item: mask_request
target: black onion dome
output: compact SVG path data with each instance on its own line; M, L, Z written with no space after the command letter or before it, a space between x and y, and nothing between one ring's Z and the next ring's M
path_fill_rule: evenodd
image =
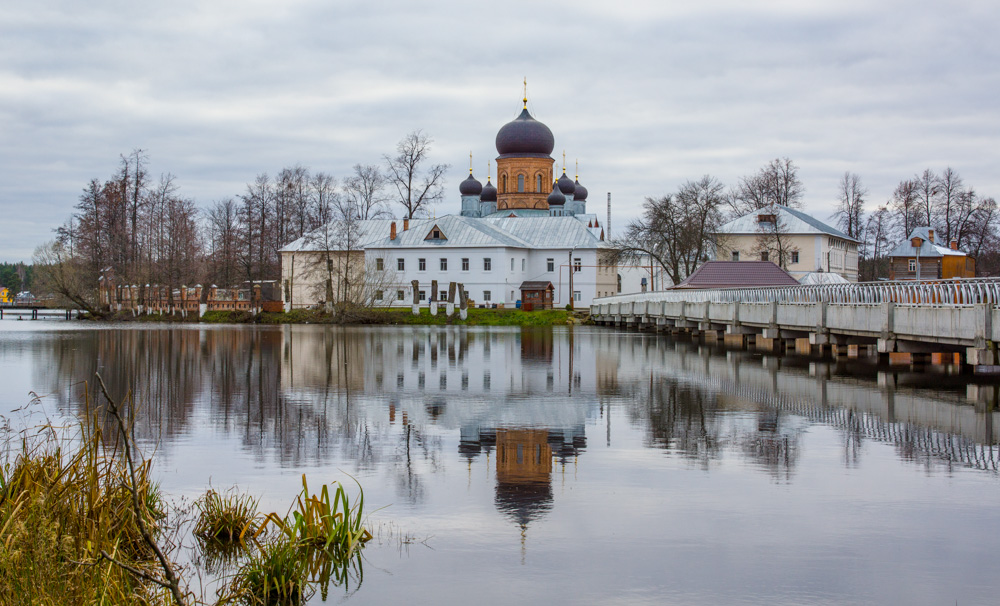
M544 124L534 119L525 107L520 115L514 120L504 125L498 132L496 138L496 146L498 153L502 156L541 156L548 157L554 149L554 137L550 129Z
M485 184L482 188L481 194L480 198L482 202L497 202L497 189L492 184L488 178L487 184Z
M462 196L473 195L480 195L483 190L483 185L470 173L468 178L460 183L460 192Z
M574 198L572 198L576 201L586 201L589 192L585 187L580 184L578 180L575 183Z
M554 185L552 191L547 198L547 202L549 206L560 206L565 204L566 200L566 196L562 193L558 187Z
M557 182L559 188L564 195L569 196L573 194L575 190L575 185L574 181L569 178L564 171L563 175L559 178Z

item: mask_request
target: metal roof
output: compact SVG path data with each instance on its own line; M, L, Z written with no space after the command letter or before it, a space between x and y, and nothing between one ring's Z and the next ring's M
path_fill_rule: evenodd
M704 263L682 282L673 287L681 289L722 288L798 285L798 281L787 272L772 262L768 261L709 261Z
M947 247L938 245L933 243L930 232L932 228L926 226L915 228L906 239L898 244L889 254L890 257L926 257L961 256L967 256L967 253L959 250L953 250ZM919 249L919 256L917 247L912 246L912 239L916 237L921 238L922 243Z
M719 227L716 233L737 234L761 234L757 216L764 214L777 214L782 225L783 232L791 235L802 234L826 234L855 242L859 240L848 236L839 230L799 210L780 205L774 206L749 213L732 220Z
M588 227L587 220L596 221L595 215L553 217L547 214L534 216L478 218L455 215L410 220L408 229L403 231L403 220L395 220L397 236L394 240L389 237L393 220L362 220L355 222L354 244L351 250L436 247L448 248L469 247L499 247L543 249L604 248L607 244L600 240L601 227ZM343 222L334 222L284 246L280 252L314 251L328 250L343 250ZM442 239L427 238L435 226L441 231Z

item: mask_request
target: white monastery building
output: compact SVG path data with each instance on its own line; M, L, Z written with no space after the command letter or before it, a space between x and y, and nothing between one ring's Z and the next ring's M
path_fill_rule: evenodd
M434 218L362 220L326 226L287 245L281 250L283 297L286 309L309 307L325 302L330 293L337 302L339 287L328 285L332 265L354 266L371 292L365 298L375 304L409 306L413 301L413 281L417 281L419 301L446 301L450 282L462 284L472 304L514 306L521 297L521 287L526 283L551 282L553 306L588 306L594 298L618 293L618 267L604 263L605 234L596 214L587 213L587 189L564 172L557 180L554 174L554 138L549 128L529 115L526 98L521 115L501 128L496 136L498 185L494 186L489 177L485 186L471 174L460 184L461 212Z

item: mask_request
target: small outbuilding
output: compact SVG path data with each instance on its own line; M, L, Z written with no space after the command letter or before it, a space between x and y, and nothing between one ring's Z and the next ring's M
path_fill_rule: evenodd
M521 308L525 311L552 309L553 302L554 286L550 281L526 281L521 284L520 288L522 305Z

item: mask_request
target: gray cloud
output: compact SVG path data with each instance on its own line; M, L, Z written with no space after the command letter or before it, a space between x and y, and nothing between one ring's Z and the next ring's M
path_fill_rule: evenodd
M80 190L91 177L108 178L119 155L137 147L149 150L153 173L174 172L184 193L202 204L239 193L255 174L297 163L343 176L355 162L377 162L405 132L421 127L435 139L433 161L451 163L450 190L466 173L470 149L478 177L495 155L495 130L518 113L521 77L528 76L531 109L554 130L558 153L565 149L571 174L575 159L595 203L613 191L615 225L635 215L644 196L661 195L707 172L730 184L777 156L789 156L799 165L807 191L807 209L821 217L829 215L839 176L847 170L861 174L875 204L885 200L897 182L925 168L953 167L983 194L1000 195L997 161L1000 42L992 35L1000 10L993 2L932 3L926 2L560 2L540 4L518 0L501 5L468 3L180 2L151 6L122 2L69 2L3 3L0 24L0 204L6 218L0 260L24 259L68 217ZM457 194L437 211L456 210Z

